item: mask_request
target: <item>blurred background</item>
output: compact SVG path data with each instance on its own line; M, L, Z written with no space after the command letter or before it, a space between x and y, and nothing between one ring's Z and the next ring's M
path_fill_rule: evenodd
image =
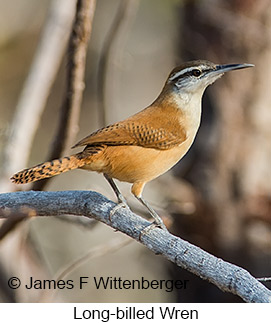
M103 125L123 119L151 104L158 95L170 71L181 62L194 59L207 59L216 63L253 63L255 68L228 73L204 94L202 122L196 141L186 156L169 172L148 184L144 191L145 198L167 219L170 231L220 258L246 268L256 277L271 277L271 113L271 9L269 0L208 0L204 1L182 0L99 0L96 5L91 36L88 48L84 93L77 136L71 145ZM103 224L89 225L56 218L38 218L25 221L3 236L0 242L0 301L5 302L36 302L40 301L77 302L240 302L239 298L222 292L216 287L157 256L134 241L130 241ZM9 184L5 163L5 153L16 109L22 97L22 90L44 35L44 29L52 19L57 29L58 15L53 11L64 6L64 1L56 0L38 2L33 0L0 0L0 156L1 192L18 189ZM188 289L170 293L163 290L97 290L93 284L84 289L60 290L51 295L38 291L19 289L12 292L5 286L9 276L18 276L26 283L31 275L36 279L51 279L80 257L94 250L93 254L87 261L68 273L64 278L76 280L79 276L100 277L120 277L124 279L189 279ZM45 160L56 132L62 100L64 96L67 64L66 45L63 41L63 53L59 53L60 64L56 66L51 88L40 113L40 118L26 163L23 167L29 167ZM49 190L95 190L115 201L115 196L102 175L76 170L53 178L44 189ZM105 109L101 114L98 91L101 57L111 35L113 40L107 59L106 77L104 81ZM117 183L134 211L144 216L144 211L131 194L129 184ZM126 7L120 31L113 37L116 19L124 3ZM65 32L67 39L71 30L67 26ZM73 0L70 8L77 2Z

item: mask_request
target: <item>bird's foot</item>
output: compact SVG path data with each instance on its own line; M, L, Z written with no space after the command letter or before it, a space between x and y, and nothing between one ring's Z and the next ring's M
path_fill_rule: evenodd
M120 200L119 200L117 205L113 207L111 211L110 210L109 218L110 222L112 222L112 218L117 211L122 208L126 208L126 209L130 210L130 209L125 199L124 198Z
M159 228L167 232L168 232L167 228L163 222L162 219L161 222L160 220L158 224L156 221L155 221L151 223L142 230L140 232L139 237L139 241L141 240L142 236L147 234L153 229L158 227Z

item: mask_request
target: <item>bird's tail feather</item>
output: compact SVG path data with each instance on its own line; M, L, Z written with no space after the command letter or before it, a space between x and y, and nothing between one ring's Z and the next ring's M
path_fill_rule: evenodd
M15 174L11 177L11 181L17 184L23 184L32 182L46 178L54 176L67 171L81 167L84 165L84 159L80 158L79 154L75 154L68 157L65 157L46 162L27 169L25 169Z

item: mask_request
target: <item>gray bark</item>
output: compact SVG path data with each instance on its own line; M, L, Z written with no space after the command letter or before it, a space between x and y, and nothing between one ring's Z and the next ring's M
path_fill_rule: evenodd
M112 216L112 210L117 205L100 194L88 191L35 192L31 191L29 192L21 192L0 194L0 218L7 218L16 214L25 217L27 212L29 216L56 216L64 214L72 214L78 216L92 217L133 238L141 243L156 254L162 255L174 263L209 281L224 291L232 293L237 295L247 302L271 302L271 291L269 290L246 270L216 257L170 233L153 226L148 230L142 231L151 223L127 209L119 208Z

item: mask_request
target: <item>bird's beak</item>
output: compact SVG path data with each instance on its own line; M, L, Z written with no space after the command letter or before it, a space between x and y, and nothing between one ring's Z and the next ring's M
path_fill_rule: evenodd
M249 64L243 63L245 64L235 64L217 65L214 71L213 69L211 72L213 74L220 74L233 70L241 69L250 67L254 67L254 65L253 64Z

